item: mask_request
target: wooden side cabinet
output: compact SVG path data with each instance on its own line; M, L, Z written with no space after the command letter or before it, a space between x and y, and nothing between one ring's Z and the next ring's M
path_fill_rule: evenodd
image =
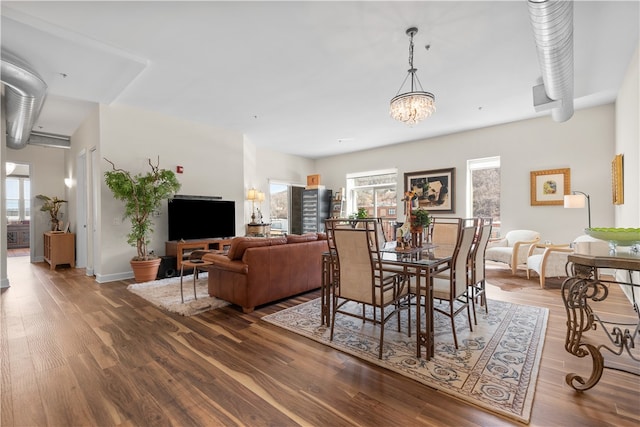
M44 258L50 265L50 270L55 270L57 265L68 264L73 268L75 267L75 233L51 232L44 232Z

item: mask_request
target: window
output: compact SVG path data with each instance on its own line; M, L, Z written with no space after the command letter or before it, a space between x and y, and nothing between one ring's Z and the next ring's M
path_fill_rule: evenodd
M488 217L493 219L493 232L495 236L499 235L500 219L500 156L477 159L472 159L467 161L467 216L472 217Z
M375 217L382 218L384 231L388 239L393 238L393 226L396 220L397 204L397 170L386 170L347 174L347 215L354 214L361 208L365 209L368 217Z
M19 177L11 177L7 177L5 182L6 198L6 205L7 223L16 223L30 220L30 182L29 178Z

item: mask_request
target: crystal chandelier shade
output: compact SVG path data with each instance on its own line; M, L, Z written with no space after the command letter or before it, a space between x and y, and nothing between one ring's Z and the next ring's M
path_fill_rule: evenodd
M411 126L429 117L435 110L435 97L432 93L424 91L416 75L417 70L413 65L413 36L418 32L417 28L413 27L406 30L406 34L410 36L409 57L409 62L410 68L407 76L396 96L390 101L390 116L394 119ZM410 80L410 92L400 93L402 90L407 80Z

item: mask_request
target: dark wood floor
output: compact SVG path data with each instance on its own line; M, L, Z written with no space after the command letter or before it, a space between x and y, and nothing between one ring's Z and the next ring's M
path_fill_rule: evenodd
M331 426L351 425L392 426L417 425L494 426L511 425L515 423L455 400L435 390L261 321L264 315L318 296L317 291L245 314L233 306L189 318L163 312L126 290L127 281L99 285L81 269L49 270L47 264L30 264L27 256L7 260L11 288L2 291L1 342L1 426L134 426L302 425ZM565 384L564 377L568 371L588 372L589 364L564 351L565 315L558 289L539 290L534 279L522 286L488 287L489 298L549 307L550 315L531 422L532 426L610 426L637 425L640 421L640 377L606 369L601 383L586 393L576 393ZM628 303L617 289L612 287L612 294L604 304L613 313L631 314Z

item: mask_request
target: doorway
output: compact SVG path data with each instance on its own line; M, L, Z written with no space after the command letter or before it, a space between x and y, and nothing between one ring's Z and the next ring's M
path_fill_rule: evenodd
M26 256L31 256L31 236L32 232L31 215L31 210L30 165L25 163L6 162L5 196L6 210L7 236L7 257Z

